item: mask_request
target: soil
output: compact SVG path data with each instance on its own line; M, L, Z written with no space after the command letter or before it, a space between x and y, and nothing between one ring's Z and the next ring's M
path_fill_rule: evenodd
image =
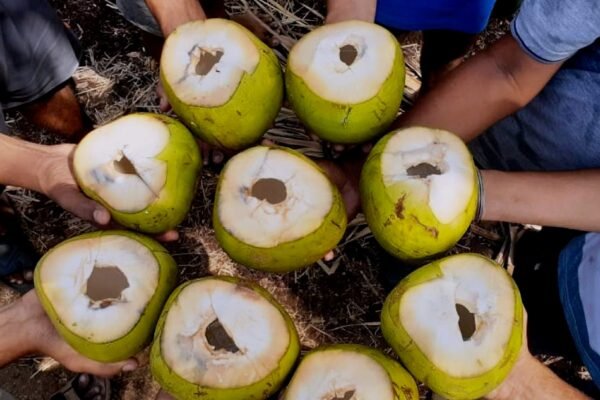
M211 274L234 275L254 280L271 292L287 309L299 329L303 353L323 343L358 343L378 348L393 355L381 336L379 317L385 295L399 279L413 269L389 257L377 244L360 216L351 223L333 261L284 275L273 275L251 271L233 262L219 247L211 229L212 202L219 170L213 166L203 170L196 198L189 215L180 228L181 240L166 246L180 266L180 282ZM90 96L90 91L81 91L81 98L88 112L99 123L129 112L140 111L157 111L155 90L157 66L150 56L152 50L145 47L139 31L130 25L105 1L83 0L49 0L79 39L82 47L82 64L100 73L101 77L95 79L104 89L95 90L97 97ZM22 227L38 251L42 253L65 239L95 229L61 209L44 197L25 190L11 189L7 194L21 217ZM0 387L14 394L17 399L46 400L73 375L60 368L47 372L38 372L40 358L26 358L0 370ZM295 2L280 0L282 6L290 7L290 16L278 18L264 15L264 2L249 2L252 8L276 34L279 46L276 50L281 59L285 58L286 46L319 21L318 9L322 12L322 1ZM509 229L503 225L475 225L451 253L470 251L496 258L504 264L508 262ZM146 352L139 357L144 367L132 374L113 378L114 399L146 400L154 398L158 388L149 375ZM288 144L312 156L322 156L328 153L318 144L311 141L289 111L283 110L275 127L266 136L283 144ZM35 142L54 143L58 140L34 128L16 114L8 114L9 122L16 134ZM551 365L564 378L579 384L589 384L589 376L575 361L553 358ZM418 67L419 35L410 35L405 42L407 61L412 67L412 80L418 84ZM474 51L483 48L507 30L507 22L495 21L478 42ZM237 11L243 8L241 1L230 0L226 3L230 10ZM422 387L423 399L428 392Z

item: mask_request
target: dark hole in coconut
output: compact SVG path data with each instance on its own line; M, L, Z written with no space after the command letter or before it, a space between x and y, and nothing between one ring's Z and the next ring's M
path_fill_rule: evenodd
M462 335L463 341L467 341L471 339L476 330L476 324L475 315L469 311L469 309L461 304L455 304L457 313L459 317L458 325Z
M224 52L218 49L215 53L200 49L200 57L196 65L195 69L196 75L204 76L208 74L212 69L220 60L224 54Z
M133 175L138 175L138 173L135 167L129 159L123 154L122 154L120 159L113 162L115 170L119 172L119 173Z
M439 168L428 163L420 163L419 165L412 166L407 169L407 174L410 176L415 176L421 178L425 178L431 175L441 175L442 171Z
M120 299L122 292L129 287L129 284L126 276L117 266L94 266L92 272L87 281L86 290L87 297L94 302L99 302L100 307L103 308L110 306L114 300Z
M358 52L356 48L352 45L343 45L339 50L339 57L342 62L349 66L351 66L355 61L358 55Z
M286 200L287 194L287 190L285 184L281 181L277 179L271 178L263 178L265 179L260 179L253 184L250 195L260 200L265 200L271 204L275 205L280 203Z
M347 390L343 395L339 396L337 394L333 397L328 400L349 400L353 399L354 396L356 391L354 390Z
M240 351L231 337L227 333L223 326L217 318L207 326L205 333L206 338L209 345L212 346L215 351L224 350L231 353L237 353Z

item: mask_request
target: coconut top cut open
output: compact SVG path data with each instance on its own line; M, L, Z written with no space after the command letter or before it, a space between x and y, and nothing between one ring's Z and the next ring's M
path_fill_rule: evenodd
M209 19L204 21L193 21L180 26L167 38L164 45L161 58L161 65L163 77L182 102L189 105L208 107L218 107L228 102L235 92L245 74L252 74L260 62L260 53L245 29L233 22L222 19Z
M396 399L388 372L377 362L370 357L357 351L332 348L322 350L318 350L308 355L300 364L284 396L284 400L392 400Z
M168 310L161 337L161 351L166 364L176 373L187 381L205 387L226 389L248 386L263 379L277 369L292 340L287 322L279 309L259 293L245 286L219 279L201 279L183 288Z
M138 323L146 308L156 291L159 280L160 267L152 252L140 242L126 236L109 234L90 238L71 241L57 247L46 255L42 264L38 266L42 292L49 301L65 328L92 343L107 343L125 336Z
M95 193L112 208L120 212L133 213L144 210L161 196L161 191L165 185L167 174L167 163L156 158L169 143L170 135L168 127L158 119L149 114L132 114L118 119L96 129L86 136L77 147L74 156L74 167L80 184Z
M323 26L307 34L295 45L290 53L288 64L292 72L300 77L313 92L328 101L341 104L357 104L375 97L392 72L396 58L397 47L396 40L390 32L375 24L359 21L348 21Z
M441 275L409 288L400 298L399 317L403 327L420 350L431 363L448 375L459 378L467 378L481 375L491 370L501 361L507 350L507 346L513 330L515 314L515 288L507 273L491 261L479 255L465 254L446 258L439 263Z
M308 160L287 150L258 146L245 151L232 158L226 166L221 178L218 193L218 214L223 227L241 241L252 246L263 248L272 248L279 244L293 241L304 237L319 228L330 211L334 200L331 184L322 172Z
M470 152L462 140L448 131L417 127L398 130L388 141L381 156L381 169L384 186L389 187L399 184L409 185L413 196L424 200L440 223L449 224L467 209L475 190L476 172Z

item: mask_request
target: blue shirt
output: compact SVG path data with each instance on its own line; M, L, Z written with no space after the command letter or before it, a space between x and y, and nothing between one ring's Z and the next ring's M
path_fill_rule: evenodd
M376 22L389 28L408 31L431 30L450 30L475 34L480 32L486 27L496 0L379 0L377 3Z

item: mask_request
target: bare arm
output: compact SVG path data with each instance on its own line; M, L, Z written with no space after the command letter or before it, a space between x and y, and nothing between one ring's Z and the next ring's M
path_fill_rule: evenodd
M326 23L332 23L350 20L361 20L369 22L374 22L375 18L377 0L327 0L327 14Z
M582 393L562 380L549 369L537 360L527 352L517 363L509 376L503 384L496 390L485 398L489 400L562 400L566 399L573 400L584 400L591 399Z
M207 18L205 13L198 0L173 0L169 1L161 0L145 0L152 13L158 22L165 37L169 35L173 31L181 24L195 20L203 20Z
M560 67L561 63L543 64L536 61L523 51L517 42L511 35L507 35L485 51L475 56L453 71L434 88L420 99L411 110L399 118L395 126L425 126L448 130L457 134L466 141L470 141L498 121L528 104L542 89Z
M586 170L584 171L552 172L516 172L482 171L484 185L485 201L483 219L569 228L587 231L600 231L600 213L598 209L600 202L600 170Z

